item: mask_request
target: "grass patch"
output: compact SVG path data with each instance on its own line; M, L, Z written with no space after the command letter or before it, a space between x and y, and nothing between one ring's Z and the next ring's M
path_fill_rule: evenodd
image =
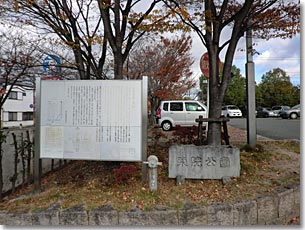
M290 151L300 154L300 143L295 141L282 141L284 142L279 142L277 143L278 147L283 148L289 151Z
M253 147L247 144L245 145L239 150L252 153L263 153L264 151L264 147L262 145L258 144L257 145Z
M252 147L248 145L244 145L240 150L240 154L241 154L240 158L241 166L241 173L245 175L252 174L256 172L257 170L261 170L263 166L269 163L272 159L273 153L269 151L265 150L263 146L259 144L258 144L254 147Z

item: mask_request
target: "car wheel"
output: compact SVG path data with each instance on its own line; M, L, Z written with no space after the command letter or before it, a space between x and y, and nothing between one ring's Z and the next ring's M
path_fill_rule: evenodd
M296 113L291 113L290 115L290 119L296 119L298 117Z
M172 129L172 125L171 122L167 121L164 121L162 124L162 130L165 131L170 131Z

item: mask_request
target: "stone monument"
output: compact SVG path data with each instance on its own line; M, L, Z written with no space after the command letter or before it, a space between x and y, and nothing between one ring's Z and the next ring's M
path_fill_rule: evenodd
M230 146L225 145L217 146L206 146L184 145L172 145L169 150L169 178L174 178L178 177L193 179L222 179L225 177L240 177L240 152L238 148Z
M229 136L228 136L226 123L229 119L227 118L212 119L199 117L200 118L195 121L199 123L198 130L198 145L174 145L169 148L169 178L176 178L178 183L182 182L186 179L222 179L224 183L227 183L231 177L240 177L240 150L233 146L229 145ZM218 122L223 124L226 145L212 146L206 145L202 145L202 132L200 132L202 128L202 122Z

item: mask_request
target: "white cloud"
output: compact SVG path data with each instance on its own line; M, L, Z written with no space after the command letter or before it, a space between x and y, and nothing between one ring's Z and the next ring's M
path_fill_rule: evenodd
M265 73L276 68L280 68L284 70L291 78L291 82L295 84L300 84L300 37L299 35L291 39L285 39L287 40L279 39L273 39L268 41L264 41L260 40L257 47L256 46L257 51L261 53L260 55L255 55L254 59L256 70L256 79L260 81L261 76Z
M255 68L256 82L259 83L263 74L276 68L280 68L287 72L290 77L291 82L295 85L299 85L300 83L300 34L291 39L283 39L277 38L268 40L268 41L260 39L253 39L254 47L261 55L254 55L253 60L255 64ZM196 34L193 34L193 44L192 53L196 62L193 65L193 71L195 76L199 76L201 73L199 66L200 57L205 51L206 53L206 48L204 47ZM236 50L233 64L237 66L241 70L241 74L245 76L245 72L246 54L244 51L240 51ZM245 39L242 37L239 43L238 48L245 49ZM222 52L221 61L224 58Z
M201 75L200 64L200 59L203 54L207 51L205 47L200 40L197 34L193 33L192 34L193 43L191 51L194 59L193 69L193 73L195 76L199 76Z

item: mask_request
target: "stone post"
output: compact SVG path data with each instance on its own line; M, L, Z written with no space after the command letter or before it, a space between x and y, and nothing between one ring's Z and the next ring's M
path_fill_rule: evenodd
M157 189L157 169L158 165L162 165L162 163L160 162L158 162L158 158L154 155L150 155L147 160L147 162L144 162L144 164L148 164L149 182L149 189L152 191L156 191Z

